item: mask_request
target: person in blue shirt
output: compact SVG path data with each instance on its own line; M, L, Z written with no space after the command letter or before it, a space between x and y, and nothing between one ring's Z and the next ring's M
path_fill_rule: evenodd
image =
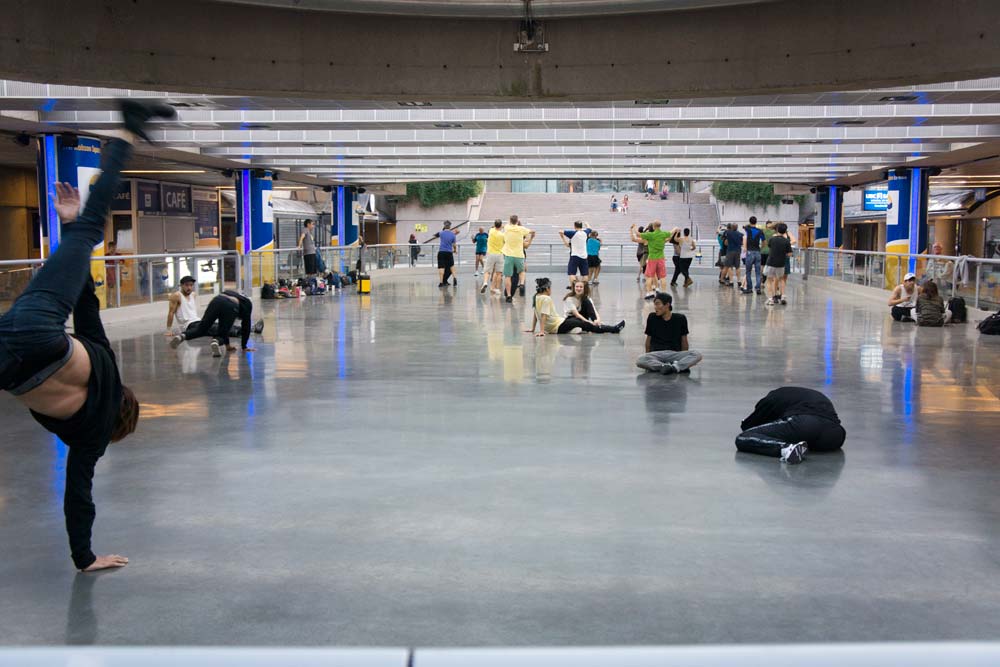
M591 278L591 285L599 285L598 279L601 268L601 261L599 255L601 245L601 241L598 237L598 232L592 230L590 233L586 243L587 253L587 263Z
M449 278L453 278L455 287L457 284L457 275L454 274L454 253L457 233L451 230L451 221L446 220L443 224L443 229L437 235L440 241L437 263L439 274L439 287L447 286Z
M485 267L485 259L487 251L488 235L481 226L478 232L473 238L475 245L475 268L474 275L478 276L481 268Z

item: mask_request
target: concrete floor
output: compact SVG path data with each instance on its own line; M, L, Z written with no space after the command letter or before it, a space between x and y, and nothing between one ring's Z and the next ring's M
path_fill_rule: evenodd
M649 309L629 276L608 275L599 288L599 308L607 321L628 320L624 335L532 337L522 333L526 308L477 295L468 276L458 289L439 290L433 278L378 283L370 299L351 294L263 304L267 327L254 355L213 359L204 345L172 352L158 328L133 326L115 331L124 374L144 403L140 432L110 449L97 470L95 550L128 555L127 569L97 576L73 573L61 513L65 450L6 395L0 397L5 436L0 458L0 642L7 644L157 644L450 646L997 639L1000 631L1000 340L980 339L971 325L926 330L890 321L886 307L814 284L795 284L786 308L766 309L760 299L722 290L707 276L676 300L692 324L691 344L707 358L689 377L645 376L632 366L642 346L642 323ZM849 432L843 455L814 456L798 467L736 453L732 443L740 421L766 391L782 384L810 385L831 395Z

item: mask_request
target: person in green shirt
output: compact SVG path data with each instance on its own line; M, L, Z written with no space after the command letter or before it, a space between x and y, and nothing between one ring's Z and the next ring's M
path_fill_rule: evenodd
M671 234L662 230L660 220L654 220L651 226L645 232L637 233L635 224L630 227L630 234L633 242L646 245L648 249L648 255L645 274L646 278L646 299L653 299L657 290L666 291L666 268L664 252L664 248Z
M774 222L768 219L765 224L764 235L764 241L761 246L761 262L762 266L766 266L770 250L769 247L770 238L775 235ZM767 280L767 276L765 275L761 277L763 281L762 286Z

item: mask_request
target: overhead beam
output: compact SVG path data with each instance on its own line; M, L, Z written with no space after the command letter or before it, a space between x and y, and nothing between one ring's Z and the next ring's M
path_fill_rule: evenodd
M1000 72L1000 43L990 32L1000 21L1000 4L994 0L951 0L944 19L940 0L791 0L755 5L646 14L544 20L547 54L522 54L512 50L519 22L512 19L481 20L329 13L256 6L236 6L199 0L172 0L168 6L155 0L11 0L0 23L0 76L14 79L121 88L153 88L182 92L410 101L619 100L841 90L990 77ZM64 26L71 19L73 28L53 36L53 26Z

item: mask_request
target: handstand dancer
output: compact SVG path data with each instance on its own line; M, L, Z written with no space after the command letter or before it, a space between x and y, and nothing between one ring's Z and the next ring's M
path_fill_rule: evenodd
M84 212L79 216L80 202L78 189L64 183L57 184L54 207L63 224L60 244L7 313L0 317L0 388L9 392L29 408L32 417L69 447L66 469L64 511L72 558L77 569L87 571L125 566L129 559L119 555L96 556L91 550L91 534L96 512L92 497L92 482L96 464L104 454L109 443L118 442L134 431L139 415L139 403L131 390L122 385L115 357L102 325L90 267L92 249L103 240L106 214L120 180L120 173L132 151L128 142L113 138L102 150L103 172L91 189ZM146 138L142 128L151 117L174 117L173 108L160 104L142 104L129 101L121 103L125 127L133 135ZM74 335L66 335L65 321L73 313Z
M182 342L208 336L214 337L211 345L213 356L220 357L222 347L231 352L237 350L230 342L230 332L236 319L241 319L240 333L242 349L246 351L254 351L249 345L249 339L253 323L252 318L252 302L249 298L237 291L227 289L212 299L206 308L204 316L193 329L189 328L184 332L175 336L170 345L176 349Z
M735 444L739 451L780 458L783 463L796 464L803 461L809 449L822 452L836 451L842 447L846 434L832 403L825 395L812 389L791 386L777 388L769 393L756 404L754 412L741 423L742 433L736 437Z

